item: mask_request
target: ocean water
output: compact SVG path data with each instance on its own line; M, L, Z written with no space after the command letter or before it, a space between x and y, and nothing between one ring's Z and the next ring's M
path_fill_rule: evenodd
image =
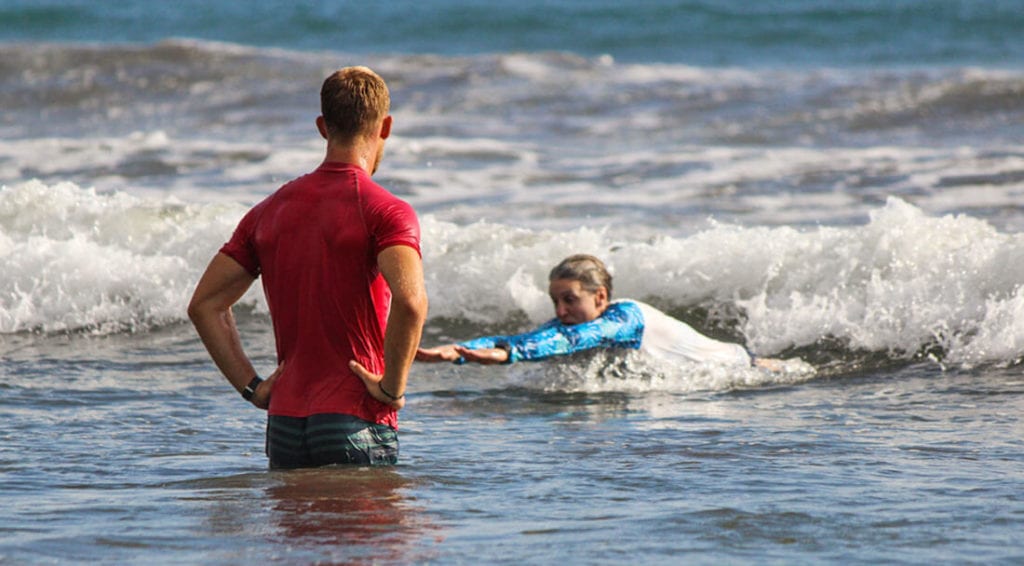
M1019 563L1024 561L1024 376L1024 14L1019 1L791 1L487 2L118 2L10 0L0 3L0 509L0 563L515 563ZM323 146L314 129L320 81L333 69L352 63L375 67L391 85L395 128L377 179L419 210L431 311L423 342L432 345L493 332L519 332L551 317L545 274L562 257L579 251L601 255L613 270L616 296L646 300L712 336L744 344L761 355L803 358L815 372L768 373L708 366L660 367L631 353L597 352L552 362L494 368L416 364L401 419L402 462L394 468L268 472L263 451L264 416L238 398L210 362L183 312L198 276L250 205L321 161ZM247 351L264 374L276 359L266 305L256 286L236 310Z

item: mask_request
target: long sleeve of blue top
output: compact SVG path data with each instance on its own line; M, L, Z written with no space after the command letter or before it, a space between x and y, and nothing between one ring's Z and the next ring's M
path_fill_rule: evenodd
M532 361L601 347L639 349L643 338L644 318L638 305L629 301L611 303L600 317L592 321L573 325L564 325L555 318L531 332L516 335L500 336L486 336L459 343L469 349L507 347L509 352L508 363L526 360ZM456 363L465 363L461 357Z

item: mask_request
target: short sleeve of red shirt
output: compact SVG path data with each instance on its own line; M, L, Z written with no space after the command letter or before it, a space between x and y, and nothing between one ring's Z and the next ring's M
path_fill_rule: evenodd
M256 222L264 207L264 203L261 203L249 211L239 223L229 241L223 245L219 251L227 255L236 261L254 277L259 277L261 270L253 237Z
M375 243L375 254L378 254L385 249L397 245L404 245L415 249L420 255L420 228L418 219L413 208L406 202L395 198L388 194L386 199L376 202L372 200L368 203L369 213L366 219L370 233L374 235Z

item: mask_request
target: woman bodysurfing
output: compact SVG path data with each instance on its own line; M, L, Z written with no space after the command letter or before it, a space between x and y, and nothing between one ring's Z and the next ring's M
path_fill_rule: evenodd
M484 336L458 343L419 349L416 357L417 361L494 364L535 361L597 348L621 348L639 350L657 358L671 362L710 363L761 368L770 371L785 371L786 360L755 356L739 344L719 341L703 335L688 325L643 302L629 299L612 300L612 277L602 261L593 255L577 254L566 258L553 268L549 275L549 294L553 302L556 317L532 331L514 335Z

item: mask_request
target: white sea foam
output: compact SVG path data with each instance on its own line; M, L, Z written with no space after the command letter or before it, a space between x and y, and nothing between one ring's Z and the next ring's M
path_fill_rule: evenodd
M522 311L536 324L552 316L546 291L546 273L554 263L571 252L593 253L606 259L614 274L616 296L651 300L670 307L731 305L721 312L741 312L737 323L750 348L765 355L796 347L810 347L826 339L838 339L850 349L879 352L906 358L929 348L943 351L947 362L968 364L988 362L1012 363L1024 355L1024 299L1019 283L1024 280L1024 235L1000 233L984 221L964 215L933 217L899 199L892 199L883 207L875 210L866 226L799 230L792 228L752 228L717 224L685 238L663 237L651 240L612 240L606 232L583 228L566 232L541 232L483 223L462 227L434 220L426 223L427 238L440 244L424 246L435 315L493 322Z
M605 393L609 392L640 393L652 391L691 392L759 388L798 383L813 379L816 375L815 368L797 359L789 360L784 370L773 372L758 368L696 363L666 364L634 352L606 351L585 352L572 355L571 363L549 364L518 364L509 368L509 380L519 386L561 392Z
M813 347L824 340L837 341L849 348L906 357L925 350L941 352L946 363L1013 363L1024 353L1024 235L1000 232L985 221L965 215L933 216L895 197L872 212L866 225L843 227L746 227L712 222L688 236L631 235L601 229L537 230L484 221L458 225L427 214L422 217L424 254L432 320L461 320L519 331L523 315L534 325L552 316L545 278L550 267L569 253L593 253L606 259L615 276L615 296L648 300L668 310L702 308L737 330L752 350L767 355L793 348ZM4 275L0 282L0 332L137 331L184 320L186 302L202 270L247 208L237 203L184 204L170 197L144 198L121 193L100 193L68 183L46 184L34 181L0 189L0 254ZM242 301L262 314L267 311L257 284Z
M0 332L39 331L47 332L89 330L101 333L128 330L144 330L154 325L183 320L185 304L201 270L245 210L239 205L185 205L175 199L146 200L123 193L102 194L66 182L49 186L33 180L17 186L0 188L0 253L4 274L0 282Z

